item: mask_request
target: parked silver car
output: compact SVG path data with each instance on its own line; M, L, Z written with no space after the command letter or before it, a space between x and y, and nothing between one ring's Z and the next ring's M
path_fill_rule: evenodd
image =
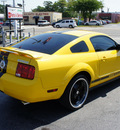
M96 20L92 20L89 22L85 22L84 25L98 25L98 26L102 24L98 21Z
M38 22L38 26L42 26L51 25L49 24L51 23L46 20L39 20Z
M62 28L66 27L73 28L77 26L76 22L74 21L76 20L70 19L66 20L64 20L60 22L55 24L54 27L58 28Z

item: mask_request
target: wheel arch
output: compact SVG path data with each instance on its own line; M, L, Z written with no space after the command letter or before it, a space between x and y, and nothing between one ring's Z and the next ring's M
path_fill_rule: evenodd
M94 79L95 75L94 71L91 66L85 63L80 63L76 65L71 68L66 75L64 79L65 82L66 80L65 85L66 86L67 86L73 78L81 74L82 75L86 76L86 77L89 81L89 85L90 83L93 79Z
M62 104L66 107L71 109L72 110L76 110L83 106L83 105L86 100L88 93L89 89L89 85L87 84L90 84L91 78L90 72L89 74L87 71L80 71L80 72L73 76L67 85L62 95L61 96L59 101L62 103L60 104ZM72 89L73 84L77 82L79 79L80 77L81 79L79 80L84 80L86 82L87 86L85 90L85 94L86 93L84 97L86 99L81 103L82 104L78 106L78 108L72 104L72 100L69 99L71 99L70 96L72 94L70 94L72 90L71 87ZM81 100L82 102L82 99Z
M88 79L89 85L91 80L91 75L86 71L82 71L78 73L71 79L71 80L79 75L83 75Z

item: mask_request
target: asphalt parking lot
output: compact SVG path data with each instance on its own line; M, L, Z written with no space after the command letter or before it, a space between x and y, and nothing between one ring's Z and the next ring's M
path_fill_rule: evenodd
M31 104L24 106L21 102L6 95L2 93L0 93L0 130L120 130L120 79L116 80L103 86L90 91L87 101L84 106L80 109L74 112L72 112L64 108L64 107L60 105L58 101L49 101ZM101 32L105 33L109 35L114 39L120 43L120 24L109 24L111 25L106 25L102 27L76 27L75 30L87 30ZM35 35L48 31L54 31L71 30L67 28L65 29L61 28L59 29L53 28L50 26L46 27L30 26L26 26L24 31L26 34L31 31L31 35ZM17 85L16 88L17 90Z

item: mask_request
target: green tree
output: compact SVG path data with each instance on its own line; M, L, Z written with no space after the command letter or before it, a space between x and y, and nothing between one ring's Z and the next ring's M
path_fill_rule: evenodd
M80 10L82 16L84 19L85 22L87 19L87 14L88 14L86 6L86 1L88 0L77 0L75 1L74 2L74 10L78 12L78 14Z
M43 5L44 5L46 11L54 11L53 7L53 3L50 1L44 1Z
M63 17L70 17L75 16L72 14L76 14L73 12L76 12L71 9L72 3L71 2L75 0L68 0L66 3L66 0L59 0L57 1L53 3L50 1L44 1L43 3L44 7L40 6L37 6L37 8L32 9L32 12L49 11L53 11L60 12L63 14Z
M0 13L4 13L4 5L1 5L0 3Z
M67 8L68 16L71 17L77 17L77 13L78 12L74 11L74 1L76 0L67 0Z
M37 8L32 9L32 12L41 12L45 11L45 8L41 6L37 6Z
M92 16L92 12L95 11L99 10L99 9L103 8L103 5L101 1L93 0L88 0L86 4L88 4L85 6L89 7L86 9L88 9L88 13L89 21L91 20Z
M63 15L63 17L66 17L67 13L67 5L66 0L59 0L53 4L54 11L59 12L61 12Z
M95 0L78 0L74 1L73 5L74 3L74 10L78 12L80 11L82 16L83 16L84 20L85 23L87 19L87 17L89 17L89 21L90 20L92 16L92 12L95 11L99 10L102 6L103 8L103 5L101 1Z

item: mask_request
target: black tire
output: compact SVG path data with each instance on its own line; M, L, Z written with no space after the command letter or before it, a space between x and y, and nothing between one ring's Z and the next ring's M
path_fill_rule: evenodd
M89 82L87 78L83 75L79 75L75 77L71 80L66 89L60 100L61 104L65 106L67 108L72 110L76 110L82 107L86 100L88 95L89 87Z
M96 25L99 26L98 22Z
M69 25L69 28L73 28L73 26L71 25Z
M56 25L56 28L60 28L60 26L58 25Z

